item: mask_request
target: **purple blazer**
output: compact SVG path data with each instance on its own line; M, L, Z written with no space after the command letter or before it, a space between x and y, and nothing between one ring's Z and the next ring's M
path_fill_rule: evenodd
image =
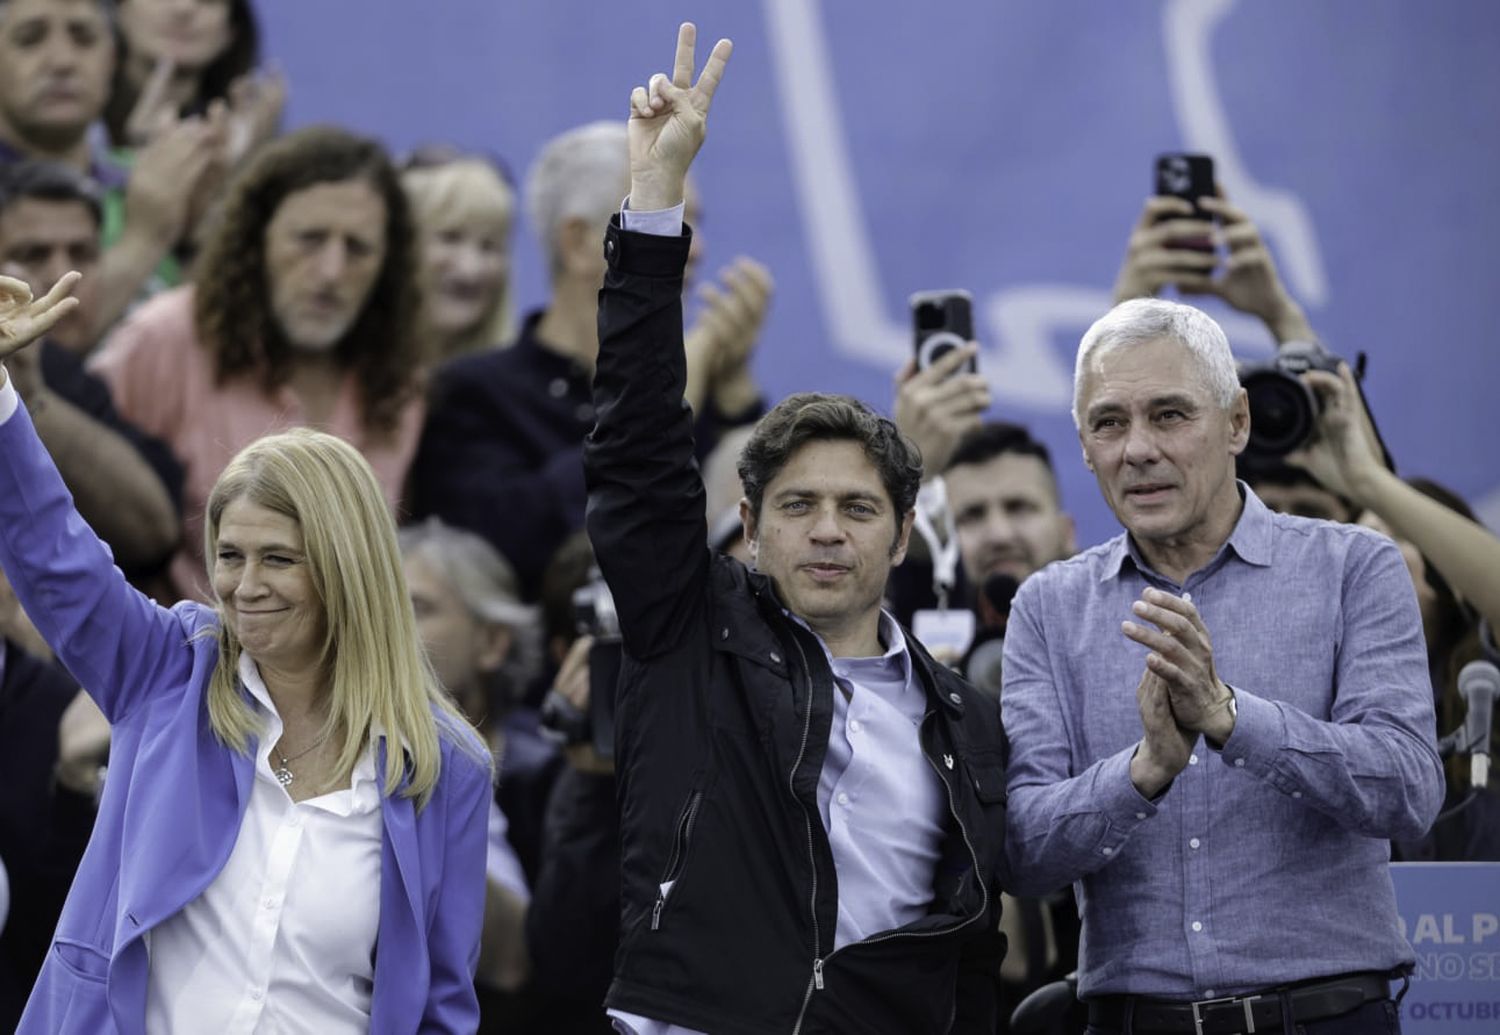
M72 673L95 699L113 726L109 774L98 816L48 954L18 1030L23 1033L136 1033L144 1030L149 960L143 935L195 899L220 872L232 850L249 798L254 760L222 745L211 731L204 693L217 660L217 613L197 603L163 608L128 586L108 551L78 515L23 407L0 426L0 562L26 611ZM443 729L441 780L420 814L409 797L384 797L380 906L371 1009L371 1031L381 1033L474 1032L479 1018L473 983L483 916L489 771L456 743L464 731ZM376 755L382 780L386 762L383 740Z

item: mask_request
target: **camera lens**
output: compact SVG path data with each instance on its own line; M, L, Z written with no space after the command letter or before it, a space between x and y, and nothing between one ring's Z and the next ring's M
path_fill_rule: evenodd
M1263 371L1243 377L1242 382L1247 392L1250 418L1249 452L1265 456L1283 456L1301 446L1313 431L1318 411L1316 397L1299 378L1277 371Z

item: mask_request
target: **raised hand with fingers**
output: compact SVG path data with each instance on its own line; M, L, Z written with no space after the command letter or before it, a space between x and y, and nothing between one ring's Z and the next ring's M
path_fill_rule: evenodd
M918 446L922 456L924 473L928 477L942 474L958 445L966 435L978 428L992 401L988 381L978 373L961 372L961 368L977 354L978 344L971 342L962 348L952 348L923 370L918 370L914 360L909 359L897 376L897 394L894 411L896 425Z
M1130 621L1123 622L1122 630L1127 637L1151 649L1147 659L1148 671L1160 677L1167 691L1172 713L1178 725L1185 730L1203 734L1219 744L1228 739L1234 728L1233 693L1216 674L1210 636L1196 608L1186 596L1181 597L1153 588L1147 588L1132 606L1134 615L1157 628Z
M64 316L78 305L78 300L71 296L72 289L82 277L78 272L69 272L59 279L47 293L39 299L34 299L29 287L24 281L0 275L0 360L5 359L43 335Z
M1314 335L1301 309L1282 284L1275 263L1256 226L1249 216L1230 202L1220 187L1219 196L1200 199L1201 208L1218 216L1222 228L1220 236L1228 252L1219 274L1205 287L1183 287L1187 291L1202 291L1216 295L1239 311L1259 317L1280 343L1290 341L1314 341Z
M1300 376L1318 397L1321 405L1315 433L1306 444L1285 457L1287 464L1306 470L1325 488L1361 506L1366 506L1371 482L1385 470L1381 448L1353 375L1347 364L1341 363L1337 375L1324 371L1309 371Z
M1117 304L1133 298L1155 296L1164 286L1175 286L1184 291L1207 291L1210 287L1210 277L1217 261L1213 252L1185 246L1180 243L1210 240L1214 228L1210 222L1195 218L1192 204L1182 198L1164 195L1149 198L1132 233L1114 289L1114 300Z
M636 87L631 93L628 132L632 184L630 205L636 210L656 210L674 207L683 201L685 176L706 135L707 115L733 47L729 39L718 40L694 84L696 28L692 23L683 23L679 30L672 77L657 72L645 87Z

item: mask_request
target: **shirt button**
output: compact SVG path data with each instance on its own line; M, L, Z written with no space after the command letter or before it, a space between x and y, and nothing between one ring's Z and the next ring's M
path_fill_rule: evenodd
M840 792L837 796L837 801L840 806L848 806L850 801L849 795L844 792Z
M1137 812L1135 817L1139 820L1143 820L1147 818L1147 814L1144 812Z
M1101 853L1106 856L1112 855L1114 850L1112 847L1106 846L1101 849Z
M1291 794L1291 797L1295 799L1300 799L1302 796L1302 792L1294 790Z
M268 897L263 900L263 907L267 910L275 910L277 903L275 897Z
M1198 764L1198 756L1194 753L1190 755L1189 760L1189 765L1194 765Z
M726 627L721 630L721 640L727 640L730 634L729 629Z
M1245 764L1244 758L1236 758L1233 762L1234 766L1238 768L1243 768Z
M1200 841L1197 837L1190 839L1189 843L1191 848L1196 849L1200 848Z
M256 1001L261 1001L264 991L259 988L252 988L250 991L250 997Z
M289 814L287 821L287 825L293 829L300 827L302 820L300 812L294 811Z
M773 651L769 653L770 660L774 663L780 663L782 659L778 653Z
M1205 990L1205 994L1207 998L1212 998L1216 996L1216 990L1210 988Z
M962 697L958 692L953 692L948 695L951 702L955 704L962 704Z
M568 381L564 378L559 377L554 379L549 383L548 390L550 395L554 398L560 398L567 394L568 388Z
M1191 929L1195 932L1201 932L1203 926L1201 922L1195 921L1191 924Z
M860 731L862 727L860 721L856 719L852 719L849 723L849 730L856 733Z

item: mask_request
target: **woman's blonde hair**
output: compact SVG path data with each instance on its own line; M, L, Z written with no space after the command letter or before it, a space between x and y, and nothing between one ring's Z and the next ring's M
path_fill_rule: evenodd
M335 772L347 778L364 749L379 734L387 739L386 796L401 792L424 807L438 781L441 764L439 737L445 735L486 766L491 758L471 726L441 688L422 650L397 548L394 524L372 470L356 449L334 436L305 427L262 438L243 449L225 468L209 496L205 523L206 555L212 576L222 515L229 503L242 499L298 522L309 574L325 613L325 634L319 658L330 700L325 732L340 748ZM242 647L219 599L219 661L208 688L209 721L219 739L236 750L248 753L250 738L263 732L263 722L237 680Z
M468 224L487 219L503 219L507 228L505 250L510 252L516 202L515 191L487 160L475 157L463 157L435 165L417 165L402 171L401 179L408 196L416 224L422 234L446 223ZM428 357L433 363L512 340L515 328L511 286L512 278L508 273L505 283L485 318L481 319L472 331L447 350L445 355Z

